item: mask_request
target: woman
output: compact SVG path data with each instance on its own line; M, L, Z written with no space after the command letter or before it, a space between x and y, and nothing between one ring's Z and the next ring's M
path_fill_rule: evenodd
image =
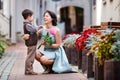
M36 54L36 58L42 65L46 67L45 73L49 73L51 70L57 73L70 72L71 70L71 68L68 62L67 58L65 54L65 52L62 46L61 45L61 39L60 30L56 27L55 27L57 24L57 19L56 15L52 12L47 10L44 14L44 20L45 26L43 26L43 28L38 31L38 34L41 36L45 36L48 32L51 38L52 36L52 40L53 44L52 45L46 44L46 42L44 41L40 44L44 45L44 50L38 50L38 54Z

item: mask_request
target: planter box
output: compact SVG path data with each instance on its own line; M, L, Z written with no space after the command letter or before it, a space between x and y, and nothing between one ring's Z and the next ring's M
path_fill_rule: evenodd
M87 56L86 55L89 50L85 49L86 50L82 51L82 71L83 73L87 71Z
M120 80L120 61L106 60L105 59L104 66L104 80Z
M67 58L68 58L68 62L71 63L71 49L64 46L64 48Z
M120 29L120 22L101 22L101 27L104 29L108 28L108 27Z
M99 59L95 58L95 69L94 76L95 80L104 80L104 65L100 65L98 62L98 60Z
M95 25L90 27L93 29L101 30L102 29L100 25Z
M91 53L88 57L87 55L87 77L89 78L94 77L93 66L93 55Z
M82 51L80 49L78 52L78 69L81 69L82 67Z
M71 64L73 65L77 65L78 63L78 52L75 48L71 48Z

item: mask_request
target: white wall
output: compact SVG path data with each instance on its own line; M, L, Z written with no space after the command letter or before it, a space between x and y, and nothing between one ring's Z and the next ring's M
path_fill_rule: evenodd
M113 2L110 2L110 0L106 0L106 4L104 6L102 3L102 16L101 21L103 22L110 21L111 18L113 22L114 21L120 21L120 14L119 16L120 13L118 9L120 8L116 8L117 6L120 2L119 0L113 0ZM120 6L119 5L119 7L120 7Z
M96 0L98 1L97 4L101 4L101 8L101 13L97 12L99 11L99 8L96 8L99 6L95 5L97 6L93 6L92 17L92 25L99 25L98 22L98 21L103 22L113 21L114 22L119 22L120 20L120 10L119 12L120 7L120 5L118 9L117 7L120 2L120 0L113 0L111 3L110 0L105 0L106 2L107 3L101 2L103 3L100 3L100 0Z
M8 8L9 4L9 0L3 0L3 14L7 17L9 18L9 6Z
M0 16L0 32L5 35L6 35L6 39L9 39L9 20L1 15Z
M9 39L9 34L10 36L9 32L9 28L10 30L9 25L9 14L10 16L9 10L9 6L8 8L9 4L9 0L3 0L3 10L1 11L0 18L0 30L2 33L3 34L7 34L6 37L6 39Z
M96 0L96 6L95 4L92 8L92 14L93 12L92 17L92 22L93 24L91 25L100 25L101 24L101 20L102 12L101 14L102 8L102 0Z

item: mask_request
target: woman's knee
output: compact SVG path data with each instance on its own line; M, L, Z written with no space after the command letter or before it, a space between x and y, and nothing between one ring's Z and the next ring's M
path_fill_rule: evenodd
M35 59L38 61L40 61L40 59L42 55L43 54L37 54L36 52L35 57Z
M46 63L47 59L46 57L42 56L40 59L41 63L44 63L42 64Z
M49 60L47 57L43 56L40 58L42 64L46 65L50 65L53 64L54 60Z

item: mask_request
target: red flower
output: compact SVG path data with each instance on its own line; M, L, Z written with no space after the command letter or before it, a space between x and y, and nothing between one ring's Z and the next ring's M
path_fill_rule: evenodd
M76 39L76 49L79 50L84 50L85 48L85 43L90 34L100 33L95 29L89 29L87 30L86 30L80 34L82 35Z

